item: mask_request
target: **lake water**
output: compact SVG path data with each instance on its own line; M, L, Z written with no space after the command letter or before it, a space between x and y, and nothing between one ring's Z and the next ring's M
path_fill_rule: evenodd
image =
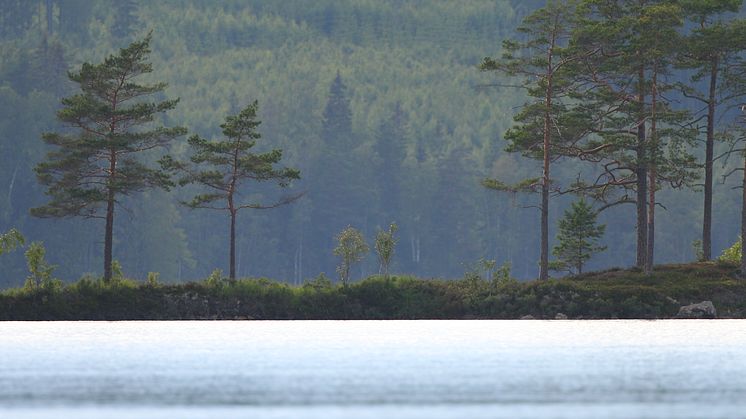
M65 322L0 322L0 418L412 418L746 418L746 320L680 321L345 321Z

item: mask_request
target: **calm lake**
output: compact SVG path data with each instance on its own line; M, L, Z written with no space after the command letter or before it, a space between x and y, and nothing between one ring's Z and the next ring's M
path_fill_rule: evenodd
M0 418L372 418L665 418L746 418L746 320L680 321L289 321L55 322L0 322Z

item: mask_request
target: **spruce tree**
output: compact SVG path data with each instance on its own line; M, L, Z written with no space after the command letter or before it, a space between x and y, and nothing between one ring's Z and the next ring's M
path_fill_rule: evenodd
M605 250L607 246L601 246L596 243L604 235L605 225L597 225L596 220L597 215L590 206L583 200L572 203L570 210L565 210L563 218L559 222L559 232L557 237L559 244L553 248L552 252L554 256L558 258L560 267L569 269L571 272L582 273L584 264L596 253Z
M256 202L254 196L246 193L246 185L250 183L275 182L282 188L289 186L290 182L301 178L297 169L275 167L282 158L282 150L275 149L262 153L256 153L252 151L261 136L257 129L261 122L257 118L258 102L254 101L237 115L228 116L221 126L225 140L210 141L195 135L188 139L193 153L189 163L178 162L169 156L164 157L161 162L165 169L183 173L180 184L196 183L206 188L209 192L197 195L185 204L191 208L201 208L228 212L230 219L230 239L229 272L230 279L236 279L236 219L238 211L242 209L267 209L290 203L300 197L298 194L281 198L275 202L268 204Z
M139 23L139 19L137 14L138 10L138 4L137 0L115 0L113 7L115 12L114 15L114 21L111 28L112 35L120 39L126 39L136 30Z
M401 209L401 189L403 165L406 157L406 143L407 139L406 124L407 117L400 104L397 102L390 117L380 122L376 132L373 150L377 159L374 165L375 175L378 185L378 221L385 222L398 217Z
M174 108L179 100L147 101L151 97L160 93L166 88L166 83L138 84L136 79L153 71L148 59L151 34L97 64L84 63L78 71L69 74L69 79L80 87L80 93L62 99L63 108L56 114L59 120L73 129L69 131L44 133L43 140L54 148L35 169L40 183L46 187L51 200L45 205L31 210L32 215L40 217L85 217L105 220L104 243L104 279L108 281L112 276L112 255L115 208L123 197L150 188L168 188L173 185L166 173L147 164L144 158L150 151L167 146L173 139L186 134L186 129L179 127L168 128L151 124L156 117Z
M346 225L365 225L367 205L361 212L361 204L369 195L364 187L360 187L360 181L365 179L362 172L366 166L357 157L356 148L359 144L352 130L352 114L348 89L338 71L330 86L324 111L320 135L323 146L313 154L314 158L308 170L308 194L312 203L310 217L311 231L309 235L310 243L306 243L308 248L327 249L333 246L333 232L342 230ZM334 260L330 255L320 255L317 266L308 268L324 271L333 266Z

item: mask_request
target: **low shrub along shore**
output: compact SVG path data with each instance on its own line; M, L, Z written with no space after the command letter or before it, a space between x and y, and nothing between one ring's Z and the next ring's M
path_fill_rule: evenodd
M457 280L423 279L407 276L373 276L346 286L336 285L322 275L298 287L266 279L241 279L232 281L216 273L204 281L179 284L162 284L155 275L143 282L116 277L107 282L89 276L70 284L53 283L43 286L9 289L0 293L0 320L181 320L214 319L250 320L371 319L518 319L524 317L542 319L568 318L573 319L655 319L675 317L682 306L707 300L712 301L720 318L746 318L746 281L737 279L737 266L724 263L698 263L692 264L658 266L650 276L639 271L618 269L544 281L519 282L507 277L496 277L488 281L476 274Z

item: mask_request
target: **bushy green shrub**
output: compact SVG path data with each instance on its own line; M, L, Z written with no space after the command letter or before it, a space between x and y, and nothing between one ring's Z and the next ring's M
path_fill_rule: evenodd
M309 280L304 281L302 287L305 289L311 289L320 290L329 289L333 288L333 283L324 273L320 273L317 277Z
M721 255L718 259L718 261L728 263L739 264L741 260L742 252L742 242L740 238L730 247L724 250Z
M216 269L205 279L205 284L208 288L217 289L221 288L227 284L228 280L223 274L222 269Z

